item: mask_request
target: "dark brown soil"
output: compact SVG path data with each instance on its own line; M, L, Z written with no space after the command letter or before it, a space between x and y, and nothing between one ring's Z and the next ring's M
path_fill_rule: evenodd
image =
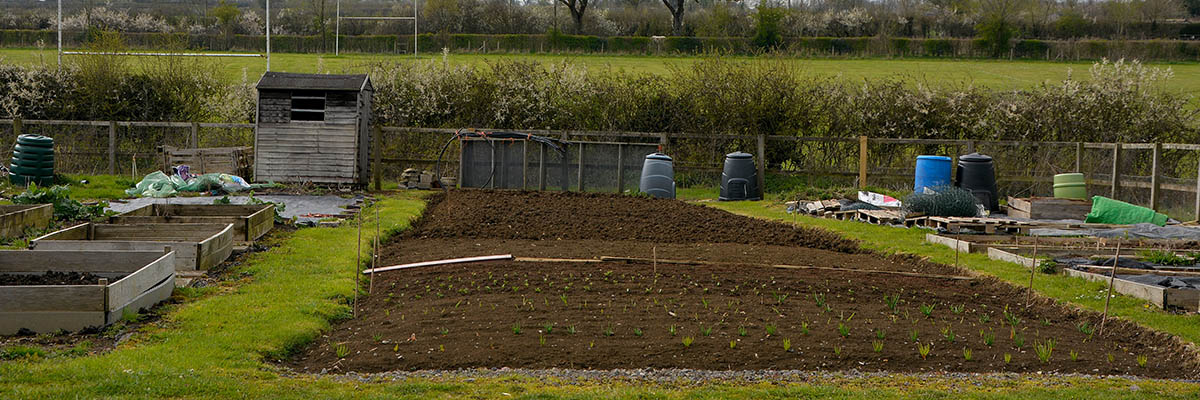
M472 238L550 240L609 240L654 243L729 243L795 246L851 253L860 252L858 244L831 232L742 217L722 210L691 205L679 201L595 193L461 190L434 196L430 202L430 208L406 238Z
M958 280L861 272L776 268L754 265L683 265L636 263L495 262L432 267L382 273L375 277L373 293L360 302L358 318L341 323L288 363L300 371L364 372L492 367L609 369L614 368L685 368L719 370L766 369L920 371L1043 371L1187 378L1200 376L1196 355L1173 337L1112 319L1102 334L1085 334L1099 323L1099 316L1037 298L1026 308L1024 291L992 278ZM434 201L414 232L384 248L382 265L477 255L510 253L526 257L593 258L606 255L758 263L963 275L953 268L902 257L885 258L862 251L822 230L800 230L683 203L601 195L500 192L451 192L450 200L462 194L462 201ZM1040 361L1033 346L1055 341L1048 364ZM927 358L918 354L918 343L932 346ZM728 226L762 229L738 235ZM824 243L824 249L797 247L798 243ZM894 311L886 302L885 296L900 296ZM606 200L627 206L603 209ZM921 313L922 306L933 306L929 317ZM470 233L453 238L453 228ZM689 218L708 218L691 225ZM654 227L663 220L670 229ZM652 209L656 217L642 217Z
M96 285L103 277L89 273L83 272L63 272L49 271L44 274L37 275L23 274L0 274L0 286L37 285ZM110 282L114 282L120 278L110 278Z

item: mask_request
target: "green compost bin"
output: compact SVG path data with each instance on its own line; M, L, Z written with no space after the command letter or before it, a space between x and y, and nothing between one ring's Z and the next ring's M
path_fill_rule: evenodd
M40 135L25 134L18 137L9 165L9 179L12 184L20 186L27 186L32 183L41 186L51 186L54 182L54 155L53 138Z
M1094 196L1092 209L1086 216L1086 223L1122 224L1152 223L1159 226L1164 226L1169 218L1166 214L1158 213L1151 209L1112 199L1101 196Z
M1087 199L1086 181L1083 173L1066 173L1055 175L1053 179L1054 198L1082 199L1081 200Z

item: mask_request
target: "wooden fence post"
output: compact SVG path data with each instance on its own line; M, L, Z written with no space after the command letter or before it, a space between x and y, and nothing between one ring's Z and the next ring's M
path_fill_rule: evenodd
M13 118L12 125L14 133L14 137L19 136L22 134L23 123L22 122L20 118Z
M191 126L190 137L190 147L194 149L199 147L199 137L198 139L199 127L200 127L198 122L193 122Z
M1076 142L1075 147L1075 164L1074 171L1078 173L1082 173L1082 158L1084 147L1083 142Z
M108 173L111 175L115 175L116 151L116 133L117 125L116 121L109 121L109 137L108 160Z
M765 156L765 135L761 133L757 135L757 156L759 160L757 173L758 197L761 199L765 199L765 176L767 160Z
M1195 206L1195 210L1196 220L1200 222L1200 162L1198 162L1197 179L1196 193Z
M373 171L374 189L378 191L382 190L382 127L377 125L373 127L372 151L374 162ZM437 179L441 180L440 175Z
M1120 167L1121 147L1121 143L1114 143L1113 160L1111 182L1111 186L1110 197L1114 199L1118 198L1120 183Z
M859 137L859 188L866 188L867 170L868 139L865 135Z
M1151 189L1150 196L1150 208L1157 211L1161 193L1160 188L1160 159L1162 144L1160 143L1155 143L1153 148L1152 155Z

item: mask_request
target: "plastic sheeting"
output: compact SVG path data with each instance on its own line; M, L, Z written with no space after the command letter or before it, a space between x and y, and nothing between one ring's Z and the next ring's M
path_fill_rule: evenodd
M1166 214L1158 213L1151 209L1112 199L1101 196L1094 196L1091 212L1087 214L1085 222L1089 223L1122 224L1151 223L1160 226L1164 226L1169 218Z
M185 181L178 176L165 174L159 170L149 174L133 188L126 190L126 195L141 197L169 197L175 195L179 192L190 192L223 191L229 193L237 192L262 187L274 186L274 184L262 185L251 185L240 177L232 175L214 173L195 176Z

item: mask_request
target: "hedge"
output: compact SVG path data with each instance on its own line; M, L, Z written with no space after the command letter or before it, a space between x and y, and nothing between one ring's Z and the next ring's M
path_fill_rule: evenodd
M744 37L604 37L580 35L546 34L529 35L523 34L427 34L417 35L419 51L436 53L446 48L458 53L537 53L550 52L644 54L696 54L716 51L733 54L755 54L762 51ZM949 57L987 58L989 53L980 40L973 38L942 39L863 37L793 37L783 39L782 51L796 55L864 57ZM1184 61L1200 59L1200 41L1172 40L1089 40L1013 40L1009 54L1011 58L1062 60L1126 59ZM196 35L161 33L123 33L126 43L133 48L161 48L167 43L182 44L193 50L265 52L265 37L250 35ZM341 51L352 53L411 53L412 35L362 35L341 37ZM333 53L334 37L330 36L273 35L272 51L288 53ZM56 42L56 31L0 30L0 47L34 47L40 45L52 48ZM89 36L85 31L64 33L65 46L75 48L84 46Z

